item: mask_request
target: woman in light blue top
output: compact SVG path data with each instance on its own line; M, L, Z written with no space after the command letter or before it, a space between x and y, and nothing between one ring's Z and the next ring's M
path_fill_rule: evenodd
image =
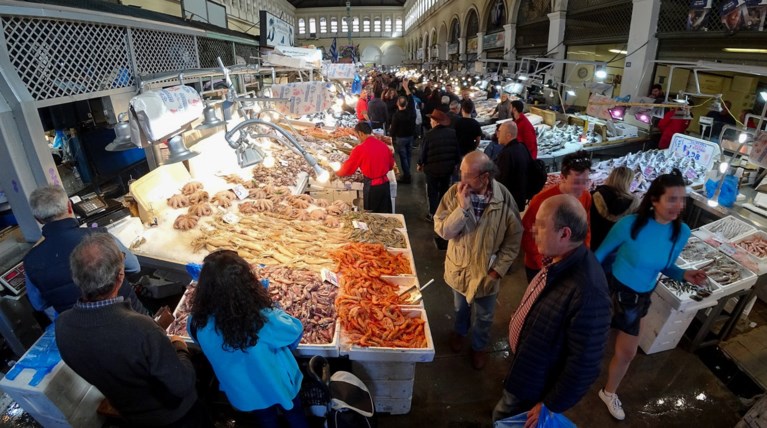
M281 413L291 428L304 428L308 426L298 394L303 379L297 363L291 352L301 339L303 328L300 321L274 306L267 291L259 282L249 264L233 251L223 250L209 254L204 260L188 323L190 334L199 344L212 366L223 391L234 408L251 414L261 427L276 428Z
M613 314L612 327L618 329L614 355L610 363L607 383L599 393L600 398L604 401L613 417L622 421L626 416L616 391L637 351L641 318L647 314L650 303L650 296L656 285L659 272L674 279L701 284L707 279L702 270L683 270L674 264L690 236L690 228L683 223L680 216L684 210L686 196L685 183L678 168L669 174L663 174L654 180L641 202L637 214L624 217L615 224L595 253L598 260L603 263L617 249L609 280L613 304Z

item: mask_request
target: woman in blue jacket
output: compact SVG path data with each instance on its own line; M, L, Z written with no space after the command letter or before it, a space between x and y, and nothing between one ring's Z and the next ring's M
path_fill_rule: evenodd
M609 281L613 304L613 318L611 326L618 329L614 355L610 362L607 384L599 392L600 398L604 401L613 417L622 420L626 417L616 391L637 351L641 318L647 314L651 302L650 297L655 287L659 273L675 279L701 284L706 280L705 272L698 270L683 270L674 264L690 236L690 228L682 222L681 215L684 211L686 195L685 183L678 168L668 174L663 174L655 179L641 201L637 214L626 216L615 224L595 253L598 260L602 263L617 249Z
M303 377L291 349L298 345L303 331L300 321L274 306L265 287L261 286L249 264L233 251L223 250L209 254L204 260L188 324L189 333L199 344L212 366L220 384L220 388L226 395L233 407L244 412L249 412L262 427L278 427L278 418L281 413L291 428L304 428L308 425L298 395Z

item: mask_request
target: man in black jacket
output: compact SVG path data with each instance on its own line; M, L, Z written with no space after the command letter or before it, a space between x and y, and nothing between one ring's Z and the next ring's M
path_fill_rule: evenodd
M71 309L62 313L55 323L56 342L63 361L85 380L100 389L130 427L213 427L202 404L198 402L195 386L195 371L185 342L179 337L168 338L163 330L149 317L137 314L118 293L125 275L122 254L111 236L104 234L93 234L88 236L71 252L70 261L73 280L81 292L81 297Z
M382 91L377 89L374 93L374 98L368 102L368 116L371 122L371 127L374 129L385 129L385 126L388 121L388 110L386 104L381 97L382 97Z
M412 146L415 133L415 118L409 109L409 103L406 96L400 96L397 101L397 106L398 110L394 113L389 131L389 134L394 141L396 150L400 158L401 176L396 180L400 183L407 184L411 182L410 162Z
M526 426L535 426L543 403L551 412L562 413L578 403L599 375L611 319L611 302L605 277L600 264L584 243L588 229L587 214L577 199L569 195L558 195L545 200L537 213L534 226L535 242L544 259L544 267L530 283L509 325L509 342L512 353L510 369L504 383L503 395L493 411L493 421L529 411Z
M521 143L516 140L517 132L517 125L512 121L502 122L498 130L498 142L502 147L496 161L499 171L498 181L506 187L512 195L517 205L518 209L524 210L527 193L527 182L528 166L532 160L526 147Z
M424 134L420 157L417 166L418 171L423 171L426 175L427 190L429 205L429 212L425 218L429 221L433 221L433 216L443 196L450 185L451 177L460 161L460 152L455 130L450 127L450 118L440 110L435 110L429 115L432 129Z

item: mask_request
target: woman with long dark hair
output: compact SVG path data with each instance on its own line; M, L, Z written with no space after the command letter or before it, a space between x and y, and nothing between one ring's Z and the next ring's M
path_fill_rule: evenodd
M277 427L279 414L283 415L290 428L306 428L307 424L298 395L303 377L291 350L299 343L303 329L300 321L274 306L265 287L261 285L249 264L233 251L224 250L214 252L205 257L191 311L188 326L191 336L198 342L213 368L220 383L220 389L224 391L233 407L241 411L250 413L262 427Z
M685 183L678 168L656 178L643 198L636 214L624 217L615 224L595 253L598 260L602 263L617 249L609 281L613 304L613 318L611 326L618 330L614 355L610 363L607 383L599 392L600 398L604 401L613 417L621 421L626 417L616 393L617 389L637 351L641 318L647 314L651 302L650 296L656 285L659 273L680 281L702 284L706 279L706 274L700 270L683 270L674 264L690 236L690 228L682 222L681 215L684 211L686 195Z

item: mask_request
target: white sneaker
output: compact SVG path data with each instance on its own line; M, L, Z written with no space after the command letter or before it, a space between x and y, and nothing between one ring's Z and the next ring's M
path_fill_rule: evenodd
M609 395L605 393L604 389L600 389L598 394L601 399L606 405L610 413L615 419L620 420L625 420L625 413L622 407L621 402L616 394Z

